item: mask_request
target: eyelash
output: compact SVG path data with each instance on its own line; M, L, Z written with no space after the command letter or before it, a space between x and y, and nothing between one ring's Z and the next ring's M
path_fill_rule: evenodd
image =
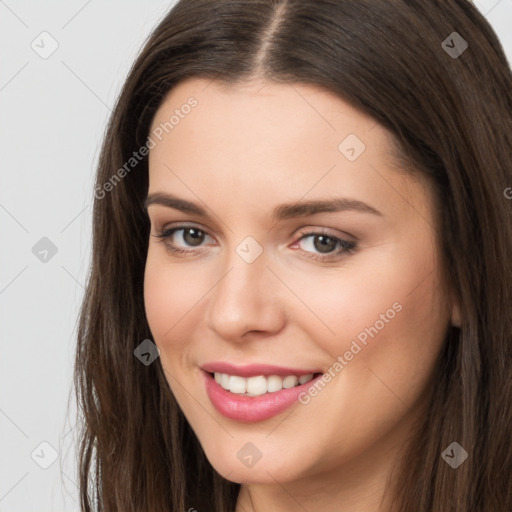
M357 247L355 242L340 238L321 231L314 231L310 232L301 233L301 237L297 241L292 244L295 245L304 239L315 236L323 236L331 240L336 242L337 245L341 245L341 250L328 253L324 256L313 255L313 254L306 251L306 258L324 262L330 261L333 257L344 253L349 255L354 253ZM209 236L207 232L193 225L182 225L167 229L166 229L153 236L160 239L157 243L164 243L168 251L172 254L186 254L195 252L193 249L189 250L180 248L169 242L169 240L175 232L190 229L194 229Z

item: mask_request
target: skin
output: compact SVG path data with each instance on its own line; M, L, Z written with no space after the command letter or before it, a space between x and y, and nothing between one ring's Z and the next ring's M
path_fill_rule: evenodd
M392 166L390 134L380 125L328 91L307 84L288 85L257 81L235 86L191 78L171 90L153 120L153 130L193 95L199 104L156 144L149 154L149 193L168 193L196 203L208 210L205 218L156 204L147 207L151 226L144 287L146 313L169 385L214 468L225 478L242 484L236 511L297 511L310 510L364 512L391 511L392 497L383 492L393 464L413 428L412 421L422 415L434 365L449 324L460 325L459 309L441 278L439 245L434 228L436 216L431 190L425 180ZM327 372L363 330L374 325L395 302L402 307L362 348L306 406L298 403L277 416L258 423L242 423L223 417L208 399L199 367L206 362L223 360L234 364L265 363ZM326 212L274 222L269 214L277 204L345 196L362 201L380 211L381 216L359 211ZM353 253L338 254L339 244L324 252L313 235L299 240L303 234L319 232L358 243ZM337 147L350 134L355 134L367 147L355 161L349 161ZM153 235L182 223L191 223L206 234L196 243L182 229L163 242ZM235 250L248 235L254 238L264 252L249 264ZM253 443L263 456L249 469L236 456L247 442ZM169 253L167 243L192 252L184 255ZM328 257L326 262L311 260L310 255Z

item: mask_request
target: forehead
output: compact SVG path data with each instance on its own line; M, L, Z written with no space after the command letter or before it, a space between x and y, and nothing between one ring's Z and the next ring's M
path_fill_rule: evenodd
M309 84L279 84L268 82L254 82L234 85L198 78L193 78L180 83L168 93L153 119L150 135L155 143L149 155L150 188L153 192L177 188L192 200L191 193L224 196L227 187L241 196L263 202L299 199L307 194L311 198L338 192L348 195L361 194L374 199L376 208L399 208L404 201L404 194L413 200L414 191L410 187L417 184L412 175L397 171L395 167L393 137L384 127L331 92Z
M391 160L392 136L371 118L357 110L332 93L315 86L303 84L279 84L261 81L234 85L198 78L193 78L180 83L168 93L153 119L150 132L157 146L151 151L150 158L157 158L170 151L180 153L184 143L190 146L195 146L195 150L186 155L189 161L214 157L218 159L245 162L244 168L250 167L250 161L256 157L277 160L286 157L287 161L305 159L314 166L321 165L320 160L338 160L341 155L354 166L360 154L365 160L370 156Z
M187 117L200 119L204 131L209 131L209 139L229 132L232 127L245 129L229 135L238 135L237 139L254 133L254 129L260 131L264 126L267 133L286 127L279 140L284 141L287 134L295 136L302 131L306 137L316 133L321 137L326 133L340 137L346 132L361 136L372 130L371 143L389 145L391 138L389 133L377 124L373 119L344 101L333 93L317 86L306 84L278 84L273 82L255 81L238 84L230 84L198 78L192 78L179 83L166 96L155 116L151 127L152 131L166 124L173 117L171 131L176 134L183 130ZM192 108L187 107L191 102L197 104ZM183 126L178 130L178 123Z

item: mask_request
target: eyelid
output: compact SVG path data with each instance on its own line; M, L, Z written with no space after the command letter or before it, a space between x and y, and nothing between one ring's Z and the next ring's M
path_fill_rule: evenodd
M155 231L162 233L170 231L174 229L174 230L190 228L194 228L203 232L212 238L215 238L210 234L208 229L200 225L193 222L182 221L178 221L170 224L164 224L161 228L155 227Z
M357 237L345 231L340 231L333 228L320 227L316 226L305 226L307 227L300 228L298 236L314 234L321 234L327 236L336 238L340 238L350 242L358 242L359 240Z

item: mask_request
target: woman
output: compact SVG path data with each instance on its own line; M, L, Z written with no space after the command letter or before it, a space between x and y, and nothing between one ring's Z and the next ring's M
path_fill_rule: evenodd
M509 192L512 185L512 79L503 49L487 22L468 0L439 1L307 0L185 0L178 2L152 34L130 72L110 122L101 153L95 191L92 269L81 314L75 374L84 427L80 453L81 509L112 511L212 511L337 510L394 512L501 511L512 509L512 372L509 365L512 349L512 216Z

